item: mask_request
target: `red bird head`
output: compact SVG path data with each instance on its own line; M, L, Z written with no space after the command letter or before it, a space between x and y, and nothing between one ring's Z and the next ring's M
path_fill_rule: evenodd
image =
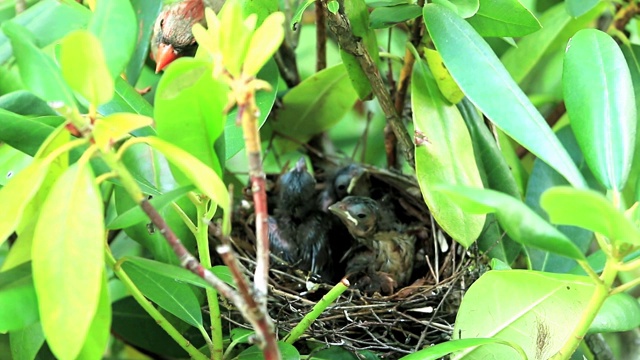
M161 12L156 21L151 44L152 57L156 62L156 73L160 72L169 64L176 59L182 56L190 56L194 55L197 48L197 44L192 32L193 24L204 22L204 10L205 6L202 0L183 0L168 6Z

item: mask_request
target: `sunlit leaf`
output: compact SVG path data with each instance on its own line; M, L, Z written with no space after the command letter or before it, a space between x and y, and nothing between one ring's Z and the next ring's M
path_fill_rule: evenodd
M619 332L629 331L640 327L640 304L637 299L627 293L618 293L607 298L598 312L589 329L589 333L596 333Z
M527 35L540 29L541 25L533 14L517 0L504 0L500 1L490 0L480 0L480 6L476 14L467 20L476 30L481 36L490 37L517 37Z

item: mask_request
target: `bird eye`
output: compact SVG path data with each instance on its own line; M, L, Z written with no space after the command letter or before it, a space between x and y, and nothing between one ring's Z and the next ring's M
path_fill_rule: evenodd
M363 213L358 213L356 216L361 219L367 218L366 217L367 215Z
M163 28L164 24L164 18L160 20L160 27Z
M338 186L337 189L342 191L346 189L346 185L342 184Z

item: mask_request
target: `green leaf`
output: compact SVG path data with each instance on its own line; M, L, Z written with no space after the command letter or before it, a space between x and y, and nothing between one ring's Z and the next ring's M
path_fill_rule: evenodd
M72 88L79 93L93 105L96 106L110 100L113 96L114 83L109 74L102 47L97 37L85 30L78 30L68 35L62 40L60 52L60 64L63 77Z
M2 24L2 29L7 36L11 39L11 43L17 62L22 80L31 91L44 100L50 102L55 102L59 101L70 107L75 107L75 101L73 95L64 80L60 71L52 59L43 53L35 44L32 35L25 29L11 21Z
M548 359L557 352L572 334L588 305L590 299L596 288L589 277L518 270L504 271L490 271L481 276L466 292L458 313L453 333L454 339L464 338L490 337L518 344L526 353L529 359ZM503 346L488 345L458 353L457 356L466 356L473 358L515 359L517 356L513 349ZM540 336L544 336L544 346L540 347Z
M291 20L291 28L292 30L296 30L299 24L306 9L313 4L314 4L315 0L305 0L304 2L300 2Z
M0 185L5 186L12 177L31 163L33 159L29 156L18 150L6 144L0 144Z
M111 304L107 283L107 278L103 273L100 291L100 295L98 305L82 349L77 359L97 359L102 358L109 343L112 313Z
M103 221L103 204L90 167L76 164L70 166L55 183L42 207L35 230L32 253L34 285L38 296L41 320L47 341L54 355L62 359L73 359L79 354L96 311L100 296L101 281L104 264L103 253L104 226Z
M145 273L153 273L161 277L171 278L180 283L188 284L203 288L213 288L208 282L185 268L148 259L136 257L127 257L123 260L123 264L131 264ZM235 288L235 284L229 269L225 266L215 266L210 269L212 273L229 285Z
M179 170L205 195L214 201L221 208L227 212L229 209L229 195L225 185L217 174L213 170L185 151L157 137L148 137L143 140L152 147L160 152Z
M369 12L364 0L351 0L344 3L344 12L347 16L352 30L353 35L360 39L362 43L367 50L373 62L377 64L379 60L379 53L377 40L375 31L369 27ZM357 58L341 48L340 53L353 87L361 100L369 100L372 96L372 91L371 84L367 76Z
M35 195L46 176L49 164L42 161L35 161L28 166L12 178L0 191L0 203L3 204L3 215L0 219L0 245L13 233L21 220L24 211L31 200Z
M288 138L295 139L302 143L306 142L313 136L330 128L340 120L352 107L357 99L357 95L350 83L345 67L340 64L323 70L306 79L287 93L283 98L283 108L278 112L277 117L271 124L274 131ZM278 137L274 143L281 154L298 148L300 143Z
M413 109L413 118L416 135L416 175L425 201L439 225L456 241L467 247L477 239L483 227L485 216L471 215L467 214L455 203L441 193L433 190L437 184L451 184L482 188L483 184L476 164L470 137L459 111L454 105L450 105L442 96L433 77L429 72L426 63L421 60L415 63L411 81L411 102ZM452 167L454 163L460 166Z
M271 58L258 74L257 78L268 82L272 89L271 91L259 91L255 97L256 104L260 112L258 120L258 126L262 127L270 113L274 105L278 90L278 86L279 72L275 61ZM237 107L228 113L224 131L225 153L225 160L229 159L235 155L246 146L243 135L242 127L236 124L237 118Z
M495 213L500 225L513 240L522 244L542 249L575 259L585 259L583 253L563 234L544 220L519 200L505 194L492 190L445 186L441 186L438 190L447 195L465 211L475 213Z
M406 21L414 19L422 14L422 8L414 4L405 4L407 3L395 6L388 6L375 8L371 13L369 19L371 28L376 29L387 28Z
M297 349L292 345L278 340L278 347L280 351L282 360L300 360L300 355ZM264 359L263 352L255 345L254 345L241 352L236 359L241 360L257 360Z
M327 10L334 14L336 14L339 10L340 6L337 0L330 0L327 5Z
M96 145L105 151L108 151L114 144L128 136L133 131L143 127L151 126L154 120L149 117L139 115L130 113L116 113L105 117L96 119L94 124L93 133L94 140Z
M131 4L137 17L137 27L139 31L137 39L135 39L134 52L130 60L125 69L126 78L129 84L136 85L146 61L150 44L150 39L156 19L161 11L162 5L162 0L131 0Z
M15 114L0 108L0 140L30 156L34 156L43 142L55 129L55 127L38 120L45 119L57 119L61 123L64 121L62 117L29 118Z
M138 35L136 16L132 7L130 0L97 0L96 7L92 19L87 29L98 38L101 44L105 56L101 62L105 61L112 79L118 77L130 60L133 53L137 38L142 39Z
M494 338L473 338L469 339L450 340L433 346L431 346L407 356L400 358L402 360L436 360L455 352L471 348L480 347L484 345L503 345L513 348L510 350L501 349L502 352L509 351L509 353L515 355L514 350L520 355L515 358L527 359L526 355L520 346L514 343Z
M183 149L201 161L221 176L222 171L221 164L214 149L214 144L216 140L222 133L225 121L224 108L227 101L228 86L212 77L212 71L210 62L191 58L181 58L174 62L165 72L158 85L155 102L154 115L156 123L156 128L159 137ZM174 172L174 176L181 183L185 182L181 175Z
M559 3L546 11L539 19L542 26L542 29L521 39L518 43L516 48L509 49L502 57L502 61L505 67L517 83L521 84L538 64L540 64L545 55L564 48L568 39L575 34L576 31L590 25L595 18L599 17L602 11L606 6L602 3L591 11L578 19L572 19L567 13L563 4Z
M593 9L601 0L566 0L565 3L567 12L575 18L579 17Z
M555 186L570 185L563 177L545 163L537 159L533 163L530 178L527 185L525 203L544 219L548 221L548 215L540 205L540 196L548 189ZM532 269L558 273L565 273L578 264L573 260L550 252L528 247L527 252L531 261ZM574 162L580 169L590 185L595 188L598 186L596 182L585 163L582 154L569 125L556 132L559 139L572 158ZM586 253L593 239L593 232L578 227L561 225L556 228L564 234L584 253Z
M90 18L91 12L85 7L74 1L43 0L11 20L29 30L32 34L40 47L45 47L60 39L68 33L76 29L85 28ZM12 56L12 47L7 38L2 34L0 34L0 64L4 63Z
M585 182L578 170L540 114L509 75L486 42L468 24L447 8L434 4L429 4L424 7L423 14L430 34L449 71L468 98L498 127L511 137L566 177L574 186L585 187Z
M45 340L41 324L38 322L27 327L17 331L9 332L10 339L11 355L13 360L34 360Z
M490 37L518 37L530 34L541 29L541 25L533 14L517 0L504 0L500 1L490 0L480 0L480 6L476 14L467 20L481 36Z
M604 303L589 328L589 333L623 332L635 329L640 326L640 305L637 299L626 293L619 293L611 296L607 297Z
M184 283L178 282L172 277L138 266L136 262L128 261L128 257L121 265L122 268L145 296L162 308L189 324L195 327L202 326L203 320L198 300L190 286ZM188 271L168 264L165 266L186 271Z
M637 121L633 86L631 80L631 76L624 57L616 42L606 33L593 29L586 29L578 32L568 44L564 61L563 90L566 107L577 140L584 154L586 162L598 180L609 189L622 190L628 177L635 145Z
M98 107L99 114L106 115L117 113L129 112L151 117L153 116L153 108L137 91L122 78L118 77L115 81L115 92L112 100ZM145 129L145 133L138 133L138 136L142 136L155 135L155 130L150 127Z
M542 196L540 202L543 209L548 212L550 220L554 223L578 226L601 234L608 238L615 243L629 244L636 246L640 246L640 232L628 218L622 212L618 211L608 199L599 193L591 190L584 190L563 186L549 189Z
M32 263L26 263L6 271L0 272L0 307L2 310L0 313L0 333L19 330L37 322L39 318L38 309L38 300L34 288L33 281L30 269Z
M441 5L446 7L450 9L463 18L468 18L473 16L479 9L481 0L433 0L433 3Z
M426 48L424 50L425 58L428 64L429 68L437 83L439 89L442 94L450 103L455 104L459 103L464 98L464 94L453 79L443 63L439 53L437 51Z
M34 116L32 115L45 116L53 116L57 114L49 107L47 103L30 92L23 90L19 90L0 96L0 108L7 110L16 114Z
M284 38L284 30L283 26L285 19L285 15L281 12L270 14L261 25L257 28L250 41L249 47L243 67L243 74L253 76L257 74L278 49Z
M483 182L486 188L494 189L517 198L520 196L515 180L499 148L496 140L490 132L477 110L468 99L464 99L457 105L469 131L474 154L482 177L484 172ZM487 214L484 228L478 240L478 246L481 251L488 251L489 257L498 258L509 264L513 262L522 250L522 246L504 235L493 214Z
M138 205L121 213L108 224L107 225L107 229L119 229L131 226L144 221L149 221L148 217ZM159 196L155 196L149 201L154 208L159 211L178 199L193 189L193 186L189 185L175 189Z

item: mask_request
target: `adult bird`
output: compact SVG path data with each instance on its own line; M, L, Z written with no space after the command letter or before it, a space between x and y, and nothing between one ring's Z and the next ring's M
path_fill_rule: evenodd
M224 4L224 0L181 0L165 6L157 18L154 26L153 35L151 41L151 57L156 63L156 73L161 71L172 62L178 58L184 56L193 56L197 48L197 43L192 33L192 28L196 23L200 23L204 25L204 11L205 7L211 7L217 14Z
M278 196L273 216L269 218L269 239L272 253L277 256L300 269L320 275L325 280L331 280L332 270L331 250L329 245L328 234L330 223L328 215L318 210L316 206L315 178L308 172L304 158L301 158L292 170L281 176L278 182Z
M330 206L329 210L343 222L353 237L364 249L358 252L347 261L347 276L359 276L355 282L355 287L362 289L367 293L380 292L386 294L394 293L395 288L406 285L410 279L413 268L414 260L415 237L406 233L402 224L398 222L392 210L379 202L368 197L358 196L349 196Z

